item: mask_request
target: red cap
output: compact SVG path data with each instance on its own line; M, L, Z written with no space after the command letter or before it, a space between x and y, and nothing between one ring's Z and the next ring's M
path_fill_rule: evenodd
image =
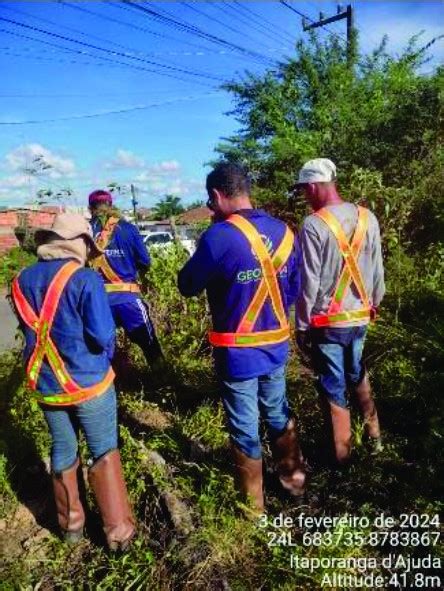
M96 190L91 193L88 198L89 206L97 205L103 203L110 205L112 205L112 196L110 192L103 190Z

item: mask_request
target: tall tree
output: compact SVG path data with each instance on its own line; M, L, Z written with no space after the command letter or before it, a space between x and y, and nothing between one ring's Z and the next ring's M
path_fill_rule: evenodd
M284 205L298 170L305 160L316 157L329 157L338 165L340 189L349 197L363 198L364 194L382 218L384 228L393 240L401 222L405 228L425 201L442 222L442 176L442 109L444 69L439 67L430 75L422 75L419 68L427 59L427 51L435 40L423 47L418 47L418 36L413 37L401 57L392 57L386 52L387 37L371 55L359 57L355 49L353 67L348 67L345 48L335 37L322 42L313 32L309 38L296 44L296 57L285 62L276 70L259 76L249 75L241 82L235 81L225 86L234 95L235 107L232 113L239 122L240 130L220 144L216 150L223 159L244 161L257 181L255 195L259 202ZM435 179L418 192L432 171Z
M179 197L169 194L155 204L154 209L153 215L154 219L163 219L171 217L179 214L183 212L184 208Z

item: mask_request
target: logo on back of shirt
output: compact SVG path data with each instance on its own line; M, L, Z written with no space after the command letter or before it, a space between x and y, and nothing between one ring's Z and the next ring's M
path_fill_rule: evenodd
M244 284L251 282L259 281L262 277L262 267L257 267L253 269L248 269L243 271L239 271L236 277L236 281L239 283ZM261 238L268 252L271 256L273 253L273 242L269 236L261 234ZM285 266L279 271L279 276L283 276L287 274L287 267ZM256 253L252 247L251 253L257 261L258 257Z
M259 268L250 269L243 271L239 271L236 277L236 281L239 283L244 284L251 282L258 281L262 278L262 271L261 267L257 267ZM287 275L287 264L278 272L278 277L283 277Z
M125 255L122 249L105 249L105 254L110 257L124 257Z
M266 248L268 253L271 255L273 252L273 243L270 237L263 234L259 234ZM258 259L258 257L256 253L252 247L251 251L252 255L257 259Z

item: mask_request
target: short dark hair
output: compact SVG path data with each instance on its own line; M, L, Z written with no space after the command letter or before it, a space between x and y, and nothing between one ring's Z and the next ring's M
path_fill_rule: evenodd
M251 187L251 180L248 172L246 168L238 163L230 162L220 162L208 175L206 181L206 188L209 195L211 195L212 190L215 189L222 191L229 197L235 197L242 194L250 195Z

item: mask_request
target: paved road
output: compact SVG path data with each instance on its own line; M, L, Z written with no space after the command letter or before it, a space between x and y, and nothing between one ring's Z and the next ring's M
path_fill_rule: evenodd
M14 346L15 342L15 335L17 326L17 322L4 293L0 291L0 352L4 351Z

